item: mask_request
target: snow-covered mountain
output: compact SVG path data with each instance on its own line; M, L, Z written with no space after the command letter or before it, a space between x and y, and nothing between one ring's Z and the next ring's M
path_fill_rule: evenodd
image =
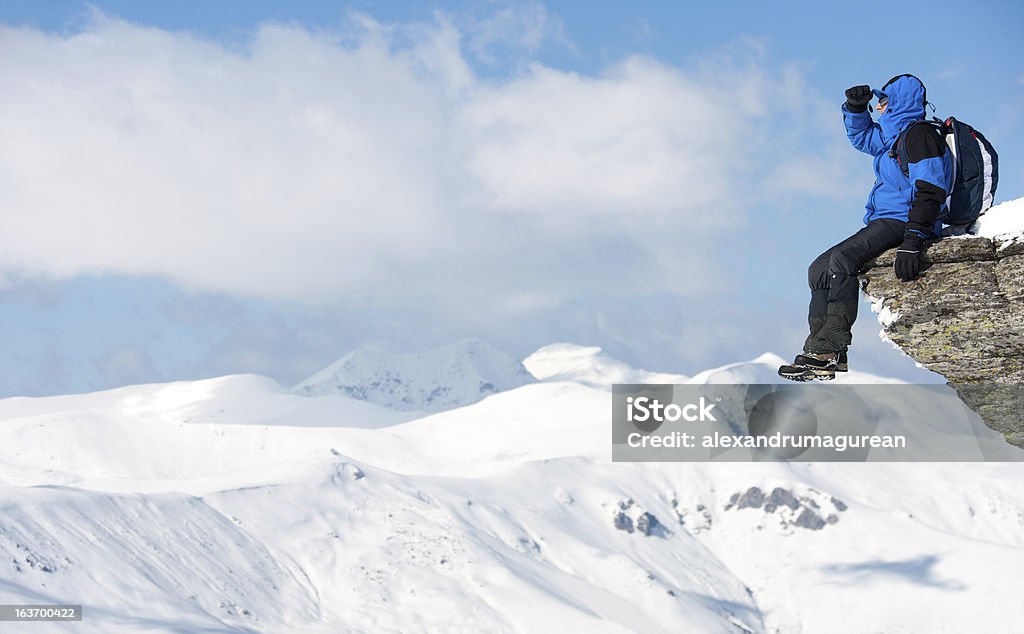
M518 360L478 339L468 339L448 346L419 353L396 354L361 348L353 351L294 387L293 393L305 396L341 395L377 404L400 411L437 412L474 403L489 395L533 382L534 378Z
M614 463L610 461L610 398L597 370L573 365L581 380L563 380L565 372L493 395L477 403L396 424L397 411L341 396L310 399L288 393L271 380L248 376L127 388L85 395L0 401L0 563L0 603L82 603L86 616L75 632L327 632L542 631L750 633L803 632L1016 632L1024 616L1018 580L1024 561L1024 464L996 464L720 464ZM751 377L776 358L766 357L696 375L704 381ZM69 632L64 625L38 623L31 632ZM595 353L596 363L627 369Z
M688 379L685 375L651 372L635 368L622 361L609 356L599 347L592 346L588 347L565 343L558 343L542 347L522 361L527 370L534 376L541 380L554 381L574 381L588 385L600 387L609 387L614 384L677 383L686 383Z

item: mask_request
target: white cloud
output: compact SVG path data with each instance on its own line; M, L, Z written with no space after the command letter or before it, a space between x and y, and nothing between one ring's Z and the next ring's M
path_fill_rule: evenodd
M498 60L495 49L510 49L528 55L538 52L546 41L554 40L560 45L573 49L571 42L565 37L561 21L549 12L542 3L525 1L527 2L514 2L502 5L480 5L487 13L475 17L471 17L464 21L467 47L474 56L489 64L496 64Z
M495 209L513 209L549 218L570 212L586 216L627 214L638 222L682 209L697 210L725 202L722 195L733 175L728 164L749 128L741 108L721 106L708 95L710 88L650 59L632 58L599 77L586 77L537 66L525 77L491 89L480 89L463 111L467 137L474 139L468 171L479 178ZM691 213L691 219L703 225L715 219L712 214Z
M0 276L44 275L59 278L85 273L159 275L192 289L319 302L345 297L386 304L405 300L447 303L479 300L494 310L549 307L583 292L690 293L729 283L728 269L709 265L771 182L776 140L798 132L818 134L821 117L788 110L793 70L768 71L756 54L718 55L686 71L643 57L629 58L593 77L533 64L508 79L483 78L475 74L463 50L468 37L442 15L431 25L383 25L359 17L345 36L280 25L262 26L243 50L99 16L84 32L66 36L0 26L0 80L6 94L0 104L0 183L5 205L0 226ZM523 46L534 51L551 19L535 11L498 17L469 43L482 50L502 38L502 24L532 24ZM791 175L797 191L807 184Z

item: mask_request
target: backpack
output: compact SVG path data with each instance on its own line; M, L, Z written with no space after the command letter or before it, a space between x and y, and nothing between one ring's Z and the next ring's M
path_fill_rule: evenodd
M978 131L968 124L951 117L944 120L934 119L915 122L902 133L894 146L893 156L897 159L904 174L909 176L909 159L905 144L906 133L915 125L926 124L935 128L944 138L952 156L953 172L952 187L940 216L943 223L949 225L970 225L991 207L998 180L998 156L991 143Z

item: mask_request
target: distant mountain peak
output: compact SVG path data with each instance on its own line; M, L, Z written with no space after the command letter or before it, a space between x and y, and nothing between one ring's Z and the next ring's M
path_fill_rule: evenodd
M536 381L523 364L506 353L477 338L470 338L442 347L418 353L393 353L359 347L294 387L292 393L304 396L344 395L402 411L438 412L474 403L492 394Z
M608 387L616 383L687 383L689 378L683 375L652 372L636 368L607 354L598 346L585 346L569 343L555 343L540 348L523 361L526 368L538 379L544 381L574 381L597 387Z

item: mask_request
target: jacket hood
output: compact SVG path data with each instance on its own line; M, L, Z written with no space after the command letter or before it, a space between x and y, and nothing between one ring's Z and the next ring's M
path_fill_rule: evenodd
M911 75L900 75L889 81L881 90L888 98L888 106L885 113L880 116L878 122L882 132L884 144L889 145L911 122L925 119L926 88L919 79Z

